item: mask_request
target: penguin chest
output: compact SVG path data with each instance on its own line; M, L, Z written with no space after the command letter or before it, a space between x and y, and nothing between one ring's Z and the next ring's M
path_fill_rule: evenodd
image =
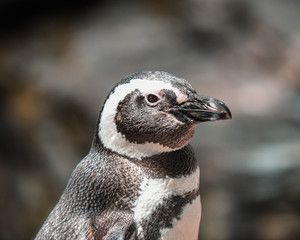
M162 229L161 234L161 239L164 240L171 240L175 239L188 240L196 240L198 239L198 235L201 216L201 207L200 196L199 196L190 203L184 206L180 218L177 218L173 219L172 226L171 228L166 228Z
M199 185L200 171L198 167L194 172L189 175L178 178L148 179L144 179L140 187L140 193L138 198L134 204L133 212L134 214L134 220L137 227L138 239L165 240L179 239L186 240L198 239L198 231L201 215L201 208L199 192Z

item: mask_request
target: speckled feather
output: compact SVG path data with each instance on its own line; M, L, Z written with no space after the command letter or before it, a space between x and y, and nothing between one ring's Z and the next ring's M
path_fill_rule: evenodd
M133 203L138 199L138 191L142 180L146 175L149 179L154 178L163 178L188 175L195 170L198 164L191 147L187 146L180 150L168 153L141 161L125 158L100 146L96 147L83 159L73 172L65 190L61 198L49 216L36 237L36 239L141 239L137 234L133 218ZM145 225L146 237L142 239L158 239L159 233L156 225L146 223L160 222L160 213L162 208L164 208L169 220L164 222L164 226L172 226L172 218L180 216L181 208L178 208L178 204L181 205L187 204L199 194L199 190L187 193L186 196L171 196L165 199L148 220L144 220L142 224ZM185 157L187 161L181 161ZM110 235L115 237L110 238Z

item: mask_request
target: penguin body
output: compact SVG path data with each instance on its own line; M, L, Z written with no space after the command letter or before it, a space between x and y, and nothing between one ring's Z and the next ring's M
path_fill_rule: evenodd
M200 175L200 168L192 147L188 144L192 137L196 126L199 122L231 118L230 111L223 102L209 97L198 95L188 82L168 73L156 71L148 71L132 74L122 79L120 83L115 86L107 98L100 113L94 138L90 152L78 165L73 172L65 190L59 201L46 220L35 239L84 239L107 240L146 240L197 239L201 215L200 193L199 189Z

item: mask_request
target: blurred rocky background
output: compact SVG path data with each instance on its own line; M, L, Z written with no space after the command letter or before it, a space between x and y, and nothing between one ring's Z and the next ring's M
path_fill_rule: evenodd
M143 70L163 70L188 79L199 93L217 97L227 103L233 114L233 121L200 124L192 142L201 162L201 191L203 211L199 240L300 240L300 0L184 0L66 1L1 0L0 5L0 239L32 239L61 194L73 169L89 150L98 113L108 92L119 79L132 72Z

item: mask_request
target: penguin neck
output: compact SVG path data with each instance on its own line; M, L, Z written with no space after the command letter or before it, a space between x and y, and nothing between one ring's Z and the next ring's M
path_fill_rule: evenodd
M198 163L193 150L191 146L188 144L177 149L167 149L162 148L161 151L153 151L148 154L138 152L134 154L126 154L127 148L124 155L124 153L106 146L103 142L99 135L100 129L101 111L97 120L96 129L90 152L97 152L103 150L107 151L120 157L129 159L135 162L152 175L160 177L169 176L176 177L180 175L185 175L190 173L194 171L197 167ZM139 144L132 144L134 148ZM140 149L133 148L132 151ZM124 149L127 147L126 145Z
M189 144L178 150L170 152L167 152L143 158L139 163L142 168L150 173L154 177L162 178L169 177L178 177L191 174L193 172L198 168L199 164L196 158L192 147Z
M194 150L189 144L178 150L170 152L166 152L158 154L148 157L143 157L139 159L135 158L130 158L109 149L104 146L99 138L95 138L90 152L91 153L101 152L103 154L108 158L113 159L124 159L125 161L129 161L133 163L141 169L144 173L152 178L164 178L168 177L173 178L177 178L182 176L189 175L197 169L199 165L199 163L195 156ZM111 158L112 155L117 157Z

